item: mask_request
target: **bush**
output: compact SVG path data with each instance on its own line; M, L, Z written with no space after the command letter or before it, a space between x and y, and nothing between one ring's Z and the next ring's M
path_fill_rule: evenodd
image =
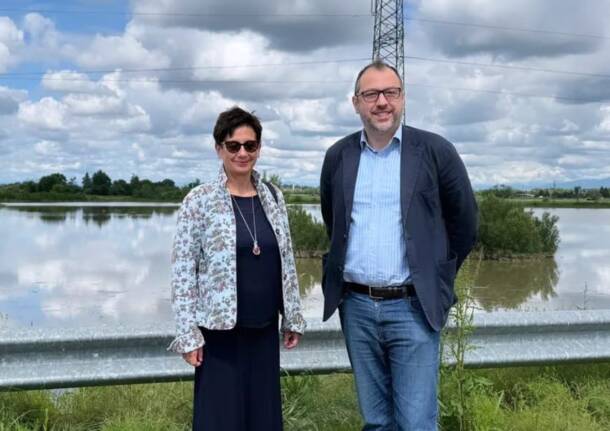
M542 254L553 255L557 249L559 242L559 234L556 224L559 218L544 212L540 220L534 216L532 211L526 211L523 204L516 201L501 199L491 194L487 194L479 202L480 217L479 240L478 248L482 248L485 257L508 256L522 254Z
M294 249L297 254L309 253L310 254L317 254L314 252L323 252L327 250L329 246L329 241L323 224L315 221L312 216L305 211L301 206L288 206L288 215L292 240Z

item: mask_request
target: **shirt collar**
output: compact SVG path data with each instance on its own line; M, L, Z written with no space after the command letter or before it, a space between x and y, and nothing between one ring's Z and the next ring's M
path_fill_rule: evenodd
M399 149L401 147L402 139L402 125L399 125L391 140L389 144L381 150L382 151L394 145L398 145ZM362 150L367 147L374 152L380 151L375 149L370 146L367 140L366 134L364 129L362 129L360 137L360 145Z

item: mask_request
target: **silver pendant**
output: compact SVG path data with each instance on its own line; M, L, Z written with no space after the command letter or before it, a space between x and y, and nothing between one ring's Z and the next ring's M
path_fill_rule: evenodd
M261 251L261 250L257 242L255 240L253 245L252 252L252 253L257 256L260 255Z

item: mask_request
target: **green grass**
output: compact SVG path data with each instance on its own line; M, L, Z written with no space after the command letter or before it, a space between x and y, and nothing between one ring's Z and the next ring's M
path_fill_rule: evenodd
M594 364L483 370L467 370L475 384L467 400L470 430L531 431L546 430L559 431L600 431L610 429L610 364ZM0 392L0 431L175 431L190 430L192 382L82 388L56 395L49 391ZM361 428L351 373L320 376L291 376L282 378L285 431L353 431ZM441 430L457 430L455 418L452 414L451 401L456 397L452 379L445 373L441 386Z

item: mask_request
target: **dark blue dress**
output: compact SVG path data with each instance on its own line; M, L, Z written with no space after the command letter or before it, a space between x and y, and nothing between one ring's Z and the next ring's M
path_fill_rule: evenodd
M225 331L201 328L205 339L203 362L195 371L193 431L282 431L282 420L279 364L278 314L282 306L281 263L277 241L257 195L253 198L234 197L237 244L236 254L237 262L237 324L234 329ZM252 253L253 241L236 206L237 203L250 229L254 233L252 212L253 206L256 222L256 234L261 253L257 256Z

